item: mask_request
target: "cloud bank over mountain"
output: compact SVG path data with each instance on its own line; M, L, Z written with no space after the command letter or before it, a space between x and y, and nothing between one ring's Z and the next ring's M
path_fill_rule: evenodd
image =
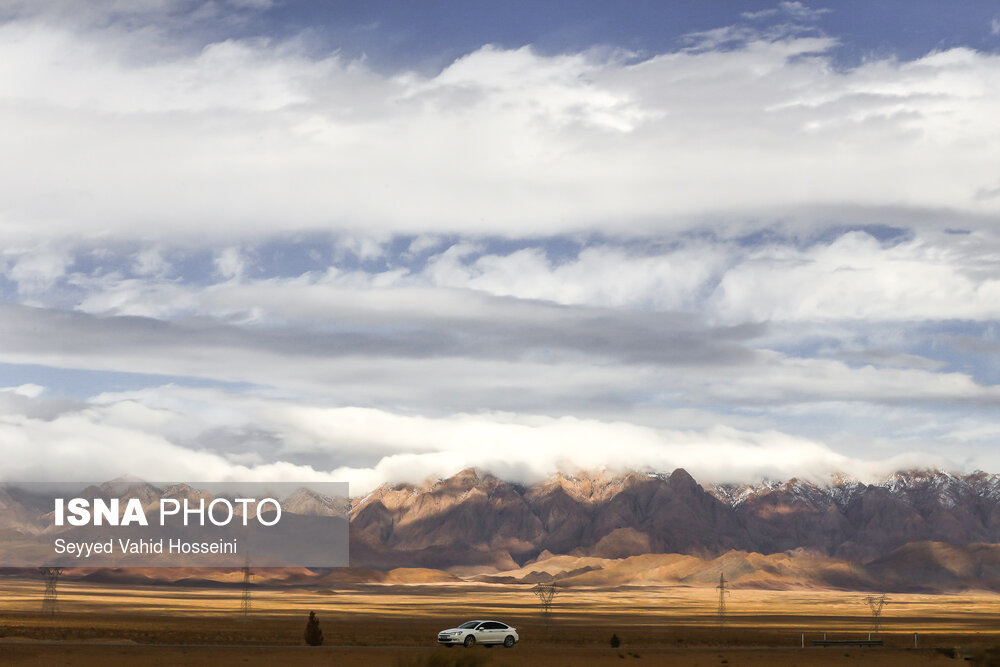
M830 33L837 12L793 2L718 16L654 51L608 40L566 50L508 39L476 44L432 67L405 56L368 60L331 24L287 29L295 3L177 1L142 3L0 3L0 147L0 225L0 445L7 477L140 474L175 468L176 476L344 478L365 489L384 481L450 474L475 464L526 481L571 468L687 468L708 481L819 474L836 468L864 476L911 465L1000 470L996 454L1000 283L1000 175L997 171L1000 60L990 36L905 58L890 51L845 64L840 54L855 36ZM373 25L372 52L386 34Z

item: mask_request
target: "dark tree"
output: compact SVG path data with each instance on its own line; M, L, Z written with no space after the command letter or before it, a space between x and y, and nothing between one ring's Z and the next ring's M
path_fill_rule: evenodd
M316 617L315 612L311 611L304 634L304 638L307 644L314 646L320 646L323 642L323 634Z
M614 632L610 640L610 644L611 648L618 648L620 645L620 640L616 633L615 635Z

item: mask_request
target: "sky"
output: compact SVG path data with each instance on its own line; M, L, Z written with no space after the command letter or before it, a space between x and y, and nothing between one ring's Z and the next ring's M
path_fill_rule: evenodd
M0 0L0 475L7 480L106 480L125 474L164 480L336 480L362 494L385 482L420 482L474 466L512 481L531 482L557 472L687 469L704 483L824 477L839 471L866 479L908 468L1000 472L1000 123L1000 11L994 2L649 2L311 2L304 0Z

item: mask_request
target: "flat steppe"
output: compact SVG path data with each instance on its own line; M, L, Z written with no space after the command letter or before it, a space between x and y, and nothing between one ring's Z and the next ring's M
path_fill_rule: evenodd
M944 595L892 594L882 622L886 648L813 648L812 640L866 638L872 618L862 594L853 592L736 590L727 598L727 618L721 629L717 615L718 593L714 589L667 587L572 588L557 595L550 618L544 621L530 586L462 583L413 585L355 584L315 590L299 588L253 588L250 618L240 615L241 589L237 586L194 587L97 584L74 581L60 582L57 614L41 615L42 581L0 577L0 665L215 665L342 665L404 667L463 665L695 665L925 665L998 664L982 658L983 649L1000 644L1000 595L982 592ZM518 627L523 642L514 648L436 648L436 631L473 618L497 618ZM308 611L316 611L326 640L322 648L303 646L302 636ZM623 641L618 649L608 647L612 632ZM913 649L913 632L918 633L918 649ZM807 649L800 648L804 633Z

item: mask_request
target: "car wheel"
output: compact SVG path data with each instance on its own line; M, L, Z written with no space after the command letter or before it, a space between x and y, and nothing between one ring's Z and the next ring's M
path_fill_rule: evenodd
M504 639L503 645L507 648L511 648L515 645L515 641L513 636L509 635Z
M476 640L474 636L470 634L465 638L464 643L464 647L468 648L475 644Z

